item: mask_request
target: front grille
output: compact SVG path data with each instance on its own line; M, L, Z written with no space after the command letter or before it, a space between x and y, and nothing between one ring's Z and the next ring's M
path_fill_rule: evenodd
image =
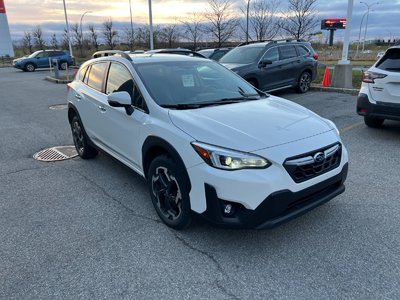
M286 159L283 165L289 174L296 183L302 182L318 176L338 167L340 165L342 150L342 146L338 143L308 153Z

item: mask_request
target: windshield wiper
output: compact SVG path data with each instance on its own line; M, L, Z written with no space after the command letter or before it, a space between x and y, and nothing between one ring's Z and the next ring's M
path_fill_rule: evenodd
M260 95L253 95L255 96L248 97L244 97L224 98L212 101L200 102L196 103L180 104L166 104L160 106L166 108L181 109L194 109L208 106L219 105L230 104L237 103L250 100L256 100L260 99Z

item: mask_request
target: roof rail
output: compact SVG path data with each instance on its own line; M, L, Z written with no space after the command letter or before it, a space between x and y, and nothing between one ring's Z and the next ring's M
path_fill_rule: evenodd
M126 53L120 50L106 50L102 51L98 51L93 54L92 57L93 58L105 57L110 56L117 55L122 57L130 61L132 61L131 57Z
M251 44L258 43L269 42L273 42L273 40L255 40L257 41L253 41L243 42L236 46L237 47L238 47Z
M237 47L238 47L251 44L257 43L261 43L268 42L275 43L292 42L307 42L303 39L281 39L277 40L262 40L252 41L240 43Z

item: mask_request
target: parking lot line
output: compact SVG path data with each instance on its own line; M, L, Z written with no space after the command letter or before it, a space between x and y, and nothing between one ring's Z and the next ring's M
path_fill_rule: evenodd
M353 124L345 127L339 130L341 134L342 133L345 133L351 130L364 124L364 122L360 122Z

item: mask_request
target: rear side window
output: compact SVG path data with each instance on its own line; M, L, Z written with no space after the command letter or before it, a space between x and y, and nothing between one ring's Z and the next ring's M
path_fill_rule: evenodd
M386 52L386 53L376 66L377 68L388 71L395 72L400 72L400 49L391 49Z
M85 75L88 68L87 66L85 67L80 69L78 75L78 79L82 81L84 81Z
M108 63L106 62L100 62L102 63L97 63L92 65L90 71L88 75L85 75L88 77L87 81L87 85L99 91L102 91L102 86L104 75L105 74Z
M299 54L299 56L305 56L310 54L310 51L303 46L296 46L296 48Z
M294 46L292 45L289 45L285 46L280 46L280 56L281 60L297 57L297 53Z

